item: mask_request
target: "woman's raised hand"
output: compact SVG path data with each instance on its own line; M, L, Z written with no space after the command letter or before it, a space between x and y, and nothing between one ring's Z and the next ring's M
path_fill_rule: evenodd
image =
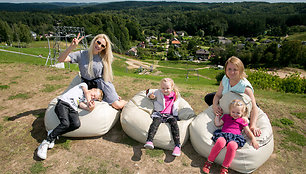
M80 39L79 36L80 38L80 34L79 32L77 38L74 38L72 41L70 46L63 52L59 55L58 61L61 62L70 62L71 60L72 59L68 56L70 52L76 48L78 44L84 37L83 35Z
M83 35L80 39L79 36L80 38L80 34L79 32L77 38L75 38L72 40L71 47L72 45L75 49L79 43L84 37Z

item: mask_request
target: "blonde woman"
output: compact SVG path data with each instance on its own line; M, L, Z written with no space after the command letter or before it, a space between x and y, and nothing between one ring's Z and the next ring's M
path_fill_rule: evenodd
M216 93L211 93L206 95L205 98L205 102L210 106L211 104L215 115L219 116L223 114L223 111L219 105L219 101L223 94L224 94L231 91L233 92L240 93L245 93L251 98L252 106L250 121L250 128L254 135L257 137L261 135L261 131L260 129L256 127L256 123L258 116L258 110L255 99L254 92L253 88L249 81L246 78L247 76L244 71L244 65L242 61L238 58L234 56L232 56L226 61L225 68L225 75L220 83L218 90Z
M241 133L242 129L251 140L252 145L255 149L259 149L259 145L255 137L250 130L248 126L247 118L245 118L247 112L247 108L244 102L240 100L233 100L229 106L230 114L224 114L221 119L221 115L216 115L214 120L215 126L219 127L222 126L222 129L217 129L213 134L212 140L216 143L211 150L210 155L209 153L208 159L205 163L203 168L203 172L207 174L210 173L210 169L214 161L220 152L225 146L227 150L224 161L223 161L221 170L220 174L227 174L230 166L235 156L236 152L239 147L243 147L246 142L246 140Z
M88 85L88 89L94 88L98 88L102 90L104 94L103 100L111 105L116 109L122 109L127 102L119 97L112 82L113 78L112 66L111 66L113 59L112 49L111 47L112 43L106 34L100 34L94 37L94 38L91 42L90 47L86 50L77 51L70 53L75 49L79 43L84 37L83 35L80 39L80 33L77 37L73 39L71 44L65 51L61 53L58 59L59 62L63 62L78 63L79 68L81 75L82 81ZM87 93L84 94L87 96Z

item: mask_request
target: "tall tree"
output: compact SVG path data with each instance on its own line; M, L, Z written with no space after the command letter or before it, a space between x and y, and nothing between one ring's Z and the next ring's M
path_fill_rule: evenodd
M19 31L19 37L21 42L25 42L28 43L32 41L33 39L31 35L31 33L29 27L27 25L23 24L20 22L18 24L20 30Z
M13 39L12 32L10 27L6 21L4 21L0 20L0 42L4 42L11 43Z

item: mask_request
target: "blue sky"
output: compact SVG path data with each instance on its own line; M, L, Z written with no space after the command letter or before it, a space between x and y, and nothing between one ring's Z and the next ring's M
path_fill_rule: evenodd
M272 3L279 2L301 2L306 3L306 0L129 0L132 1L158 1L177 2L237 2L250 1L255 2L253 1L260 2L268 2ZM0 2L20 3L24 3L43 2L66 2L81 3L100 2L100 3L107 2L116 2L125 1L123 0L0 0Z

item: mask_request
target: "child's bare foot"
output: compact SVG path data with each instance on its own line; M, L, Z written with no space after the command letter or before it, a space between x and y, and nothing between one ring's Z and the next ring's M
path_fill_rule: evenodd
M116 109L122 109L127 103L127 101L123 100L119 100L115 101L113 104L112 102L112 107L114 107Z

